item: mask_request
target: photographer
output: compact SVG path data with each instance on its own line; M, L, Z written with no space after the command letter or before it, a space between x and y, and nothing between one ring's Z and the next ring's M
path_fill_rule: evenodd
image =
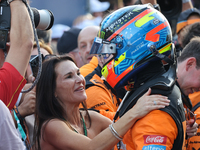
M18 96L26 82L26 81L24 77L25 73L28 63L33 45L33 34L32 27L29 15L26 7L25 4L23 4L22 0L15 0L10 2L11 16L11 26L9 35L10 41L6 43L6 49L0 49L0 98L9 109L12 109L13 107L16 103ZM0 5L3 1L1 0L1 1Z
M13 1L9 0L10 4L11 14L11 25L8 41L9 41L6 45L6 49L0 49L0 108L0 124L1 128L0 133L0 149L13 150L24 150L25 146L19 136L13 122L12 118L8 109L12 109L16 103L18 96L26 82L24 78L25 71L27 67L31 52L33 44L33 35L31 23L29 15L26 7L22 0L15 0ZM0 7L4 7L1 5L7 1L5 1L0 0ZM4 12L5 9L1 9L3 10L3 17L7 16L8 14Z

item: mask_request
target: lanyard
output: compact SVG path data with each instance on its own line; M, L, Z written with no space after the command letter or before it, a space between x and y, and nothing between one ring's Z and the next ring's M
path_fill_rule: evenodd
M15 120L17 121L17 127L20 134L24 142L26 139L26 135L23 129L17 116L15 112L16 111L13 111Z

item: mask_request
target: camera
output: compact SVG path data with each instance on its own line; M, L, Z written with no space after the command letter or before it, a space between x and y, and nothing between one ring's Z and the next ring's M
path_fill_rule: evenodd
M39 10L35 8L31 8L34 18L35 27L38 29L45 30L49 30L53 25L54 21L54 17L52 12L46 9Z
M38 74L39 64L39 55L33 55L33 58L32 56L29 62L33 76L36 78L37 74ZM43 53L42 55L41 53L42 60L43 62L44 58Z
M0 3L0 49L4 49L6 48L6 44L9 30L10 30L11 17L11 13L10 6L7 1L8 0L2 0ZM33 17L34 17L34 21L35 27L36 28L43 30L49 30L53 25L54 21L54 17L52 12L48 10L44 9L40 10L35 9L37 8L31 8L31 12Z
M29 63L30 65L33 76L36 77L38 72L39 60L39 55L36 55L34 58L30 59Z

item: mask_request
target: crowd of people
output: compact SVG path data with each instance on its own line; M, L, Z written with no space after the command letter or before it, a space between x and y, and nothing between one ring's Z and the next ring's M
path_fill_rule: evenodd
M141 4L134 0L126 1L125 5L108 12L111 1L90 0L92 6L96 4L97 6L91 8L92 20L84 16L75 21L72 27L64 26L57 26L57 30L51 29L47 30L33 29L33 22L29 10L29 4L23 0L8 0L11 13L11 22L5 47L0 47L0 113L1 117L0 124L0 150L54 150L58 149L93 150L99 149L104 150L151 150L155 149L164 150L194 150L200 148L199 128L200 120L200 103L199 99L200 91L200 9L193 7L198 4L188 0L182 0L182 11L177 19L176 35L172 35L172 29L166 17L161 12L157 0L140 0ZM40 73L31 62L38 58L39 52L42 59L42 69ZM39 77L35 87L31 88L37 77ZM39 44L34 37L35 32L39 40Z

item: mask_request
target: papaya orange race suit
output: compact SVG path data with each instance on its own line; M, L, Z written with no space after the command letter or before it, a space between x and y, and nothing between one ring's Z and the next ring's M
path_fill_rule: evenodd
M185 134L186 128L185 113L179 88L177 87L175 83L170 87L166 87L161 85L157 86L159 79L157 76L154 80L145 83L138 88L131 92L123 102L123 104L119 111L119 117L123 116L129 109L133 107L139 98L147 91L150 86L152 90L151 94L159 94L167 96L170 101L170 105L162 109L158 110L154 110L149 113L145 116L137 121L129 131L123 136L123 141L118 144L121 150L179 150L185 150ZM161 76L161 82L163 79ZM114 149L117 150L117 148Z
M198 128L197 133L196 135L188 139L187 142L188 146L187 144L187 150L199 150L200 148L200 126L199 128L200 120L200 91L196 92L191 94L189 94L189 97L192 103L193 109L192 107L192 112L193 110L194 114L196 114L196 123L198 124Z

